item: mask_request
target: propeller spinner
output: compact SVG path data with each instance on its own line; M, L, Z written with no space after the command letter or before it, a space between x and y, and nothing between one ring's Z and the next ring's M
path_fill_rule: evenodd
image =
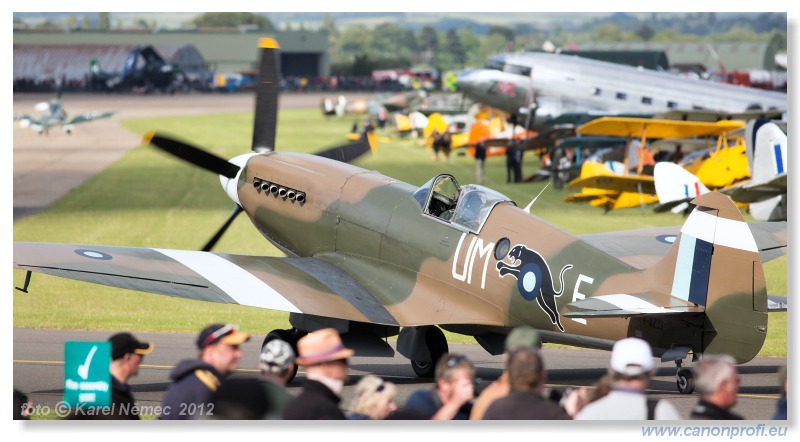
M213 247L235 218L243 209L239 201L237 185L240 173L250 158L263 152L274 150L276 134L279 84L280 77L279 56L279 45L273 38L262 38L259 42L261 57L259 82L256 89L256 99L252 146L252 152L235 157L229 161L184 142L152 132L145 135L144 141L192 164L219 175L222 186L227 194L236 204L229 217L226 221L204 247L203 251L208 251ZM360 140L318 152L317 155L345 162L349 162L370 150L371 146L365 133Z

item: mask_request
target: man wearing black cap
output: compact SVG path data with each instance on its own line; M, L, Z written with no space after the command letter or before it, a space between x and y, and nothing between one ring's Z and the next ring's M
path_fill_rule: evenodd
M210 401L212 395L220 385L223 377L235 371L242 356L240 345L249 340L251 335L238 331L232 324L213 324L203 329L197 337L196 343L199 353L198 359L190 359L182 361L171 371L170 376L173 382L163 398L161 420L180 420L209 418L213 411Z
M110 415L120 419L140 420L138 409L127 381L132 377L138 375L140 365L145 355L151 352L153 348L152 343L138 341L131 333L123 332L111 336L108 341L112 344L110 369L112 388L111 395L112 411Z

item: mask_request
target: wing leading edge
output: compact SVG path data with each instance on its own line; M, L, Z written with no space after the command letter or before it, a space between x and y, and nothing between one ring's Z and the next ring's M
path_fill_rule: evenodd
M204 301L236 304L282 311L311 314L357 321L397 325L397 320L361 284L336 265L314 258L284 258L236 255L194 251L89 245L14 242L14 267L25 270L115 287Z

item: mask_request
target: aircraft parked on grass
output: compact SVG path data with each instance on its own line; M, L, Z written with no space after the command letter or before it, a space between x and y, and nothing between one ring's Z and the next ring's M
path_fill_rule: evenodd
M733 201L744 204L749 204L749 211L755 219L766 221L787 221L787 192L788 174L787 151L788 139L785 133L775 123L764 120L753 120L747 123L745 142L750 176L749 180L719 189L720 192L730 196ZM654 170L655 189L660 203L655 207L656 212L671 210L676 213L688 208L688 202L695 197L710 192L700 178L677 164L665 163L657 163Z
M610 210L654 203L658 201L652 174L642 174L646 167L654 167L655 161L647 143L649 138L682 138L716 136L719 148L714 152L714 160L708 160L708 165L704 162L697 167L712 170L713 173L704 172L703 176L708 175L710 181L732 183L745 177L747 173L744 157L736 158L735 148L727 148L727 134L744 126L742 122L725 120L714 123L640 118L602 117L585 124L576 129L576 133L584 135L626 137L627 143L621 171L614 172L600 165L593 165L584 163L580 177L570 182L568 187L581 189L581 193L567 197L570 202L592 201L592 205ZM632 155L632 144L636 140L639 144L636 155ZM635 161L636 173L630 173L633 167ZM745 146L741 146L742 154ZM635 195L623 195L629 193Z
M698 206L683 226L574 236L518 207L510 198L480 185L460 185L452 175L441 174L419 187L329 157L352 158L339 149L327 156L274 151L277 98L277 42L262 39L262 77L256 99L253 151L228 161L163 134L149 134L145 141L193 164L220 175L221 185L235 204L234 214L244 211L257 230L289 257L247 256L222 252L193 251L111 246L15 242L14 267L28 272L23 290L29 289L31 271L124 288L199 300L246 305L289 312L290 329L270 331L264 341L279 337L291 342L316 329L333 326L359 355L394 355L386 338L397 335L397 351L409 358L416 374L432 377L436 360L449 350L442 329L471 336L491 354L503 353L505 336L513 327L525 324L538 328L543 341L610 350L615 341L633 335L648 341L662 361L674 361L678 367L677 384L681 392L692 391L692 371L679 368L688 354L728 353L741 363L752 360L765 341L769 311L784 311L787 305L769 302L761 263L786 253L786 223L747 223L728 197L712 192L693 201ZM357 152L369 150L362 140Z

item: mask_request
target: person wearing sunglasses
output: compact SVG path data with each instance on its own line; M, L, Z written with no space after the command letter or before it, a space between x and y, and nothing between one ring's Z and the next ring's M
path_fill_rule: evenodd
M385 381L379 377L372 375L366 375L355 386L355 395L350 405L350 413L349 418L352 420L380 420L385 419L388 415L397 410L397 406L395 400L397 389L393 383Z
M239 331L232 324L212 324L203 329L197 337L198 358L184 360L178 363L170 374L172 382L162 401L160 420L181 420L210 418L209 414L213 413L213 407L210 403L211 396L219 387L223 378L236 371L243 353L240 346L250 339L250 335Z
M416 413L421 419L444 420L468 420L471 409L471 402L474 396L474 368L467 358L461 354L445 354L439 360L435 368L435 387L431 389L423 389L412 392L406 401L404 408L406 412Z

